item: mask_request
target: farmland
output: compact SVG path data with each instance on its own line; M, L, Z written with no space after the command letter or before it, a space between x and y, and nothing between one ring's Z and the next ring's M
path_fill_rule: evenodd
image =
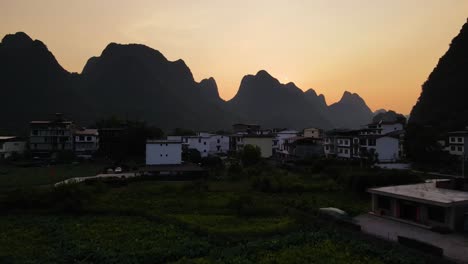
M86 183L55 188L50 187L33 188L24 184L13 190L9 187L0 197L3 215L0 219L0 263L182 263L325 263L363 263L443 263L444 261L397 245L372 238L325 218L317 213L319 207L338 207L354 215L365 212L370 208L368 196L345 187L345 181L329 177L326 172L292 172L262 165L263 167L233 173L226 170L218 170L207 178L195 181L165 182L145 179L118 183L100 182Z

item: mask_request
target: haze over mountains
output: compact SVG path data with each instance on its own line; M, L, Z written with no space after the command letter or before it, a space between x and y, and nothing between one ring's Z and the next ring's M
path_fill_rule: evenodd
M165 129L181 127L203 130L230 128L231 124L237 122L255 122L267 127L285 127L299 129L306 127L339 128L354 128L370 122L373 116L372 112L359 95L345 92L340 101L327 107L324 95L318 95L311 89L304 92L293 83L283 84L262 69L255 75L248 75L243 78L238 92L232 100L226 102L219 97L218 88L215 80L211 78L196 82L190 70L183 60L169 61L158 51L143 45L134 44L124 45L112 43L107 46L99 57L93 57L88 60L81 74L71 73L62 68L53 55L41 41L33 40L22 32L5 36L0 45L0 90L3 98L9 98L0 104L0 128L11 131L25 131L30 120L47 119L51 118L55 112L62 112L69 118L87 126L99 119L115 116L122 118L143 120Z

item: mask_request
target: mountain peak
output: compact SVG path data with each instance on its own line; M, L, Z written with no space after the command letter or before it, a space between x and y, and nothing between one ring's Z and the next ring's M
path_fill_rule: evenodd
M274 79L274 77L265 70L260 70L260 72L259 70L255 76L259 77L270 78Z
M23 32L18 32L14 34L9 34L5 36L2 40L2 43L6 45L13 45L15 46L29 44L33 42L33 40L30 36Z
M352 93L348 91L345 91L342 96L342 97L339 102L344 103L348 103L357 104L355 103L361 104L365 104L364 100L356 93Z
M213 77L209 77L211 78L204 79L199 83L202 93L206 95L207 97L208 98L212 100L222 100L219 95L217 84L214 78Z

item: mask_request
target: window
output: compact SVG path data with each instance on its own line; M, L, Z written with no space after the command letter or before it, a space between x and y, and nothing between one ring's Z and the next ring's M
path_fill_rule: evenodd
M458 137L457 140L458 142L462 142L462 138L460 137Z
M168 157L168 154L164 155L167 157Z
M443 207L437 206L428 206L428 216L429 220L438 222L443 223L445 223L445 210Z
M451 146L451 151L455 151L456 149L456 147L455 146Z
M160 158L161 157L164 155L160 154Z
M450 142L455 142L455 138L454 137L450 137Z
M348 154L348 149L345 149L344 152L346 154Z
M38 131L39 130L33 130L32 133L32 135L37 136L39 134Z
M325 146L325 150L329 151L327 150L329 150L329 146Z
M204 145L206 145L206 141L205 140Z
M92 137L91 136L87 136L87 141L92 141Z
M83 136L79 136L79 140L82 141L84 141L85 137Z
M198 142L199 143L201 143L201 139L199 137Z
M206 153L207 152L205 148L204 152Z
M220 139L217 139L217 143L220 143Z
M368 139L368 145L371 146L376 146L376 139L374 138L370 139Z
M463 150L463 147L462 146L458 146L457 150L460 152L464 151Z

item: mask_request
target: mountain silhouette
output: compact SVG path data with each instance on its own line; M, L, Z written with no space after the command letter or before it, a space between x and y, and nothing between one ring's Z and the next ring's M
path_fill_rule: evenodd
M363 125L370 123L373 117L373 113L362 98L358 94L345 91L341 99L337 102L329 106L329 111L330 119L335 121L334 122L335 127L348 128L357 128Z
M413 108L410 115L409 123L417 125L430 126L437 128L441 131L445 131L463 129L468 125L468 104L465 102L468 97L468 21L463 26L459 34L453 39L447 52L440 59L437 65L429 76L427 80L423 85L421 94L416 104Z
M83 125L89 125L100 119L115 116L124 119L133 119L144 120L153 125L166 129L184 127L199 130L210 130L228 128L234 122L254 122L266 127L287 127L299 129L310 126L326 128L356 126L370 121L365 103L358 95L345 95L341 101L328 107L324 95L318 95L311 89L304 92L293 83L283 84L263 70L254 75L248 75L243 78L237 94L227 102L220 98L216 81L212 78L204 79L199 83L195 81L189 68L183 60L170 61L160 52L144 45L111 43L102 52L100 56L90 58L80 74L67 72L57 61L53 55L41 41L33 40L24 33L20 32L15 34L5 36L0 44L0 78L2 97L7 98L0 106L2 112L0 129L16 132L27 132L29 120L48 119L56 112L62 112L67 117Z

